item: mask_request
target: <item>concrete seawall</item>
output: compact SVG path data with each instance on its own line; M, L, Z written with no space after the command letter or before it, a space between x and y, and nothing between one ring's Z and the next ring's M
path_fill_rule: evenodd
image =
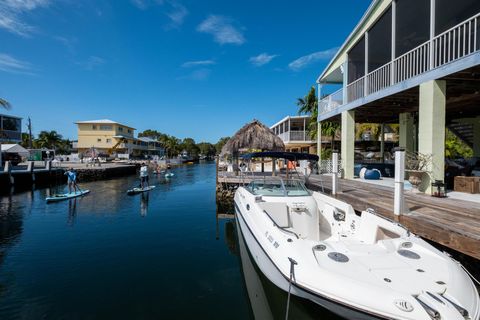
M40 187L66 183L67 179L64 173L67 167L57 167L49 169L43 168L30 171L26 170L13 170L0 172L0 193L5 193L21 190L30 189L33 187ZM80 183L89 181L102 180L136 174L137 169L137 165L111 165L110 164L100 167L91 167L87 168L76 165L72 165L78 173L78 180Z

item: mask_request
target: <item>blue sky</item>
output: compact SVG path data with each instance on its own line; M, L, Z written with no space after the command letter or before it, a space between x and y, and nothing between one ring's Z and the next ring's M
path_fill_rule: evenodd
M5 113L32 119L34 133L44 130L56 130L65 137L76 139L75 121L109 118L133 126L140 131L151 128L182 138L191 136L197 141L216 142L219 137L231 135L245 123L257 118L269 126L287 115L293 115L297 113L296 99L306 94L335 51L343 42L369 5L370 0L242 1L207 0L0 0L0 96L11 102L13 109Z

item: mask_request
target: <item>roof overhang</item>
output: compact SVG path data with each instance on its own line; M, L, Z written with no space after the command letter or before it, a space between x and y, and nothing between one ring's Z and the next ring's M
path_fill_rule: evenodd
M317 79L317 83L324 83L320 80L325 76L327 71L328 71L341 55L344 51L346 47L362 28L365 25L372 14L378 6L383 0L373 0L360 20L353 30L346 39L336 53L319 77ZM326 84L330 82L325 82Z

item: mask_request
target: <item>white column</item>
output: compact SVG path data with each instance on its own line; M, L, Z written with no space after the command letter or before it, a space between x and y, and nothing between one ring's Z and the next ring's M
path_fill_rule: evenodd
M335 151L333 152L332 153L332 195L336 195L338 192L338 153L339 152Z
M395 151L395 178L394 201L394 214L399 215L405 213L404 187L405 167L405 151L400 148Z
M367 96L368 94L368 81L367 77L368 71L368 42L369 37L368 36L368 32L365 32L365 60L364 69L365 67L364 74L364 96Z
M341 117L341 154L342 166L344 173L344 179L354 179L354 153L355 131L355 111L351 110L342 112Z
M391 38L391 61L392 61L390 73L391 75L391 84L392 86L395 82L395 67L393 63L395 59L396 43L396 0L392 0L392 11Z
M444 181L445 141L445 125L446 103L446 84L445 80L431 80L420 85L419 106L419 137L418 150L420 154L432 155L432 161L428 168L430 175L424 175L420 189L426 191L428 194L431 190L431 181L436 179Z

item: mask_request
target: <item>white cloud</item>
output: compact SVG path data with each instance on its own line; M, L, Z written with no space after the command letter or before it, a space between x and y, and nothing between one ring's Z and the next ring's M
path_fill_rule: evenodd
M50 4L50 0L2 0L0 3L0 28L1 28L17 35L25 37L29 36L35 29L35 28L26 23L22 19L22 15L27 12L34 10L41 7L45 7Z
M242 32L232 25L232 20L226 17L218 15L210 15L197 27L197 31L213 35L214 39L217 43L224 44L232 44L241 45L246 41Z
M266 53L262 53L257 56L251 57L249 60L253 65L258 67L267 64L273 60L274 58L278 56L279 55L272 54L274 55L270 55Z
M31 69L31 64L27 62L19 60L15 58L10 55L4 53L0 53L0 70L5 72L14 73L28 74L32 74Z
M327 50L315 52L308 55L303 56L291 62L288 66L291 70L298 71L303 68L316 62L323 60L327 60L332 58L338 50L338 47L334 47L336 48L331 48Z
M142 10L145 10L148 6L148 1L142 0L131 0L131 3L138 8Z
M197 61L188 61L182 64L181 66L185 68L200 66L213 65L217 63L213 60L199 60Z
M166 27L168 29L173 28L177 28L181 26L189 12L186 7L176 0L131 0L131 3L139 9L144 10L152 6L158 5L164 7L165 15L169 18L170 22Z
M171 8L166 14L169 18L171 21L170 27L177 28L182 25L185 19L188 14L188 9L187 11L186 7L179 3L174 2L170 2L168 3Z
M97 56L90 56L87 60L82 62L78 62L77 64L83 66L85 69L90 71L106 63L105 59L102 58Z
M204 68L196 70L195 70L190 73L190 74L176 78L179 80L191 80L200 81L208 79L211 73L211 70L209 69Z

